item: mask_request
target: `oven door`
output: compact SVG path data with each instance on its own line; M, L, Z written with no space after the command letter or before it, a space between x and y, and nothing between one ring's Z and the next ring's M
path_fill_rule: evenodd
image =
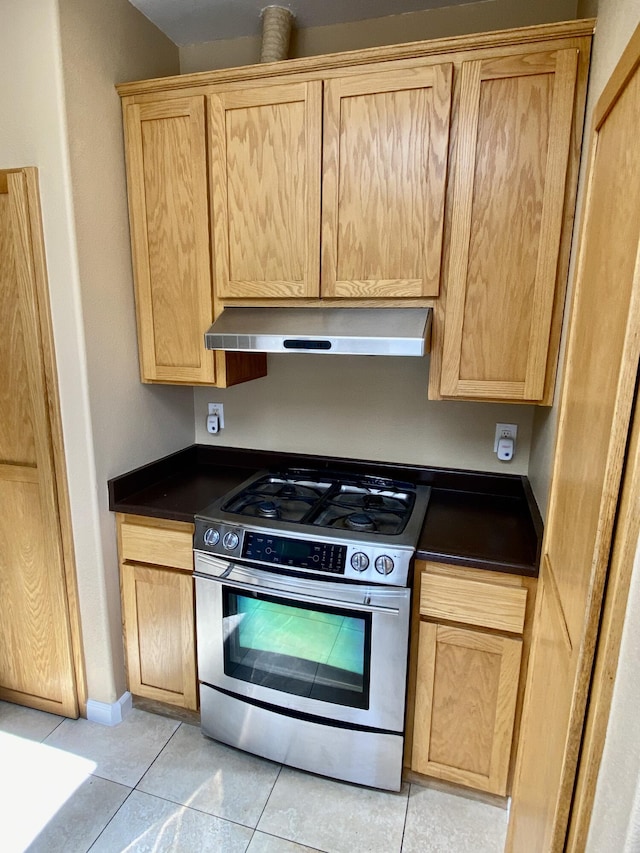
M410 605L410 589L342 583L286 576L196 553L196 608L199 680L221 690L276 709L393 732L403 732Z

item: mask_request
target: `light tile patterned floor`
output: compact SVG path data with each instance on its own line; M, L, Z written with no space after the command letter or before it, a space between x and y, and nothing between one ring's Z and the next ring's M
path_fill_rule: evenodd
M135 709L118 727L108 728L83 719L69 720L0 701L0 825L2 853L86 853L139 853L143 851L187 853L399 853L502 853L508 814L501 808L423 786L405 784L400 793L388 793L342 783L297 771L235 750L203 737L198 728Z

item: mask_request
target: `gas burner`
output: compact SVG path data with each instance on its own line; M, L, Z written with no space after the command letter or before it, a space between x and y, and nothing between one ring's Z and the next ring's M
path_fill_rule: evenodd
M332 503L327 505L313 522L314 526L340 531L358 532L377 541L386 536L395 536L402 533L407 523L406 513L397 513L384 511L354 512L352 508L346 508L337 504Z
M299 487L297 487L292 483L285 483L277 492L278 496L282 497L291 498L297 496L299 493Z
M340 486L337 494L331 498L331 503L338 507L350 510L357 513L364 512L374 517L379 513L393 512L408 517L413 505L415 497L414 493L398 487L382 489L350 484L345 484Z
M385 507L385 503L381 495L377 494L367 494L363 496L363 507L367 509L380 509Z
M376 524L373 518L369 515L365 513L354 513L347 516L344 520L345 527L355 531L363 531L370 532L376 530Z
M280 507L273 501L261 501L256 507L258 515L265 518L280 518Z
M277 496L249 490L230 501L225 505L224 510L240 517L244 516L248 518L271 520L280 520L292 523L300 523L308 514L315 502L304 498L294 497L293 499L281 498Z

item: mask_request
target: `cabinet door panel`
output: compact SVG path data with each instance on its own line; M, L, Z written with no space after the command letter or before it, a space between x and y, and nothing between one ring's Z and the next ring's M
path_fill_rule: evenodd
M576 49L464 63L461 70L459 123L447 293L441 390L442 395L535 401L543 398L564 209L565 187L571 135L578 56Z
M320 214L321 81L273 86L210 95L210 153L215 251L215 290L218 297L296 297L317 296L319 292Z
M324 122L322 295L326 297L416 297L437 295L439 290L450 113L452 70L450 64L380 73L330 80L326 83Z
M122 567L122 589L129 685L131 693L192 709L197 709L197 692L193 590L193 580L191 574L177 571L125 563Z
M78 717L78 708L71 636L69 575L65 566L58 487L55 463L56 388L51 379L54 362L48 330L48 302L36 174L34 168L0 172L0 314L2 321L0 349L0 535L0 698L52 713Z
M211 285L204 98L198 96L143 104L128 104L125 109L130 211L136 290L141 372L143 381L213 383L215 379L213 355L204 348L203 336L213 319L213 298Z
M447 627L422 621L419 630L418 668L411 770L501 795L505 794L510 757L522 646L520 639L487 634L469 629Z

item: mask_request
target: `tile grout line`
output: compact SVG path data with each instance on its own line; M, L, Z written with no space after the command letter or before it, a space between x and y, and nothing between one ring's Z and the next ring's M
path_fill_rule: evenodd
M412 783L409 782L409 790L407 795L404 820L400 843L400 847L398 853L402 853L404 845L405 836L407 828L407 823L409 811L409 803L411 795L412 787Z
M140 783L144 777L154 765L178 732L183 724L182 722L178 722L178 724L165 743L160 749L151 762L140 776L133 788L137 790ZM167 720L171 718L163 718Z
M284 765L280 763L278 771L268 796L262 809L254 828L254 835L258 828L259 823L263 816L274 790L280 776L282 772Z
M133 787L119 783L93 773L89 775L99 778L122 785L122 787L130 789L128 794L111 817L105 824L87 849L87 853L94 847L107 828L114 820L131 797L134 791L138 791L137 786L145 775L161 754L172 739L182 724L183 723L179 723L166 742L161 748ZM63 721L58 724L61 725ZM140 791L139 793L145 793Z
M99 839L108 827L114 820L126 803L136 789L131 787L128 794L115 812L102 828L91 844L87 849L86 853L88 853L93 848L94 848ZM100 776L95 778L101 778ZM122 787L128 787L127 785Z

